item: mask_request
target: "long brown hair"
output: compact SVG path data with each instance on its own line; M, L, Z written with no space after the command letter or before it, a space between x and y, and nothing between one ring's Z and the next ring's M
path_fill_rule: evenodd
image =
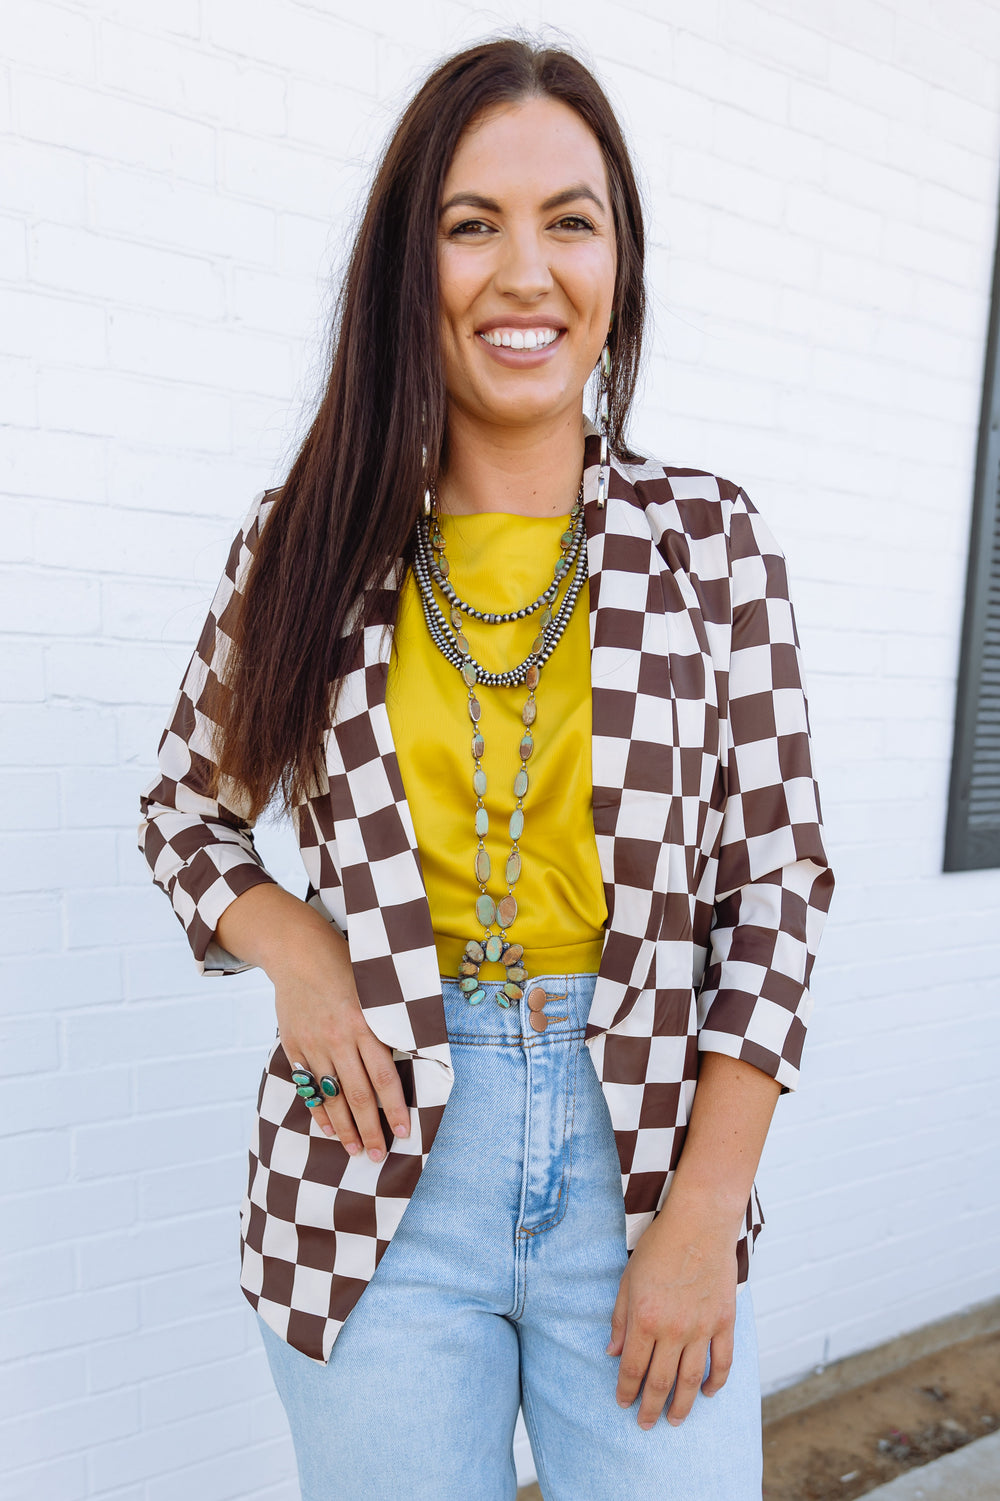
M436 474L445 445L446 399L439 328L437 261L438 220L443 183L461 135L483 109L536 96L550 96L574 108L598 138L608 174L617 245L609 416L609 446L627 460L625 426L638 375L645 313L643 211L627 148L607 97L589 70L568 52L508 37L476 45L444 61L426 80L402 115L379 164L340 291L331 335L328 378L321 403L258 540L226 667L228 691L220 696L215 752L219 774L243 785L249 818L257 818L277 792L286 811L314 789L321 748L342 677L357 647L354 633L370 620L382 585L399 557L408 558L427 473Z

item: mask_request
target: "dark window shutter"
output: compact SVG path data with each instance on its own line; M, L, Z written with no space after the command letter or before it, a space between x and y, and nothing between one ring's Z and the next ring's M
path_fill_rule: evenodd
M1000 241L998 237L987 345L961 655L944 867L946 871L1000 866L1000 367Z

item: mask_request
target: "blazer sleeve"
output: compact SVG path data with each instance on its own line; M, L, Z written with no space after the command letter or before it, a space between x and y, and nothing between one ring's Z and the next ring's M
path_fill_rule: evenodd
M235 784L224 784L215 798L208 793L213 767L210 734L213 724L213 705L224 690L225 655L261 524L266 492L257 494L230 549L229 557L196 646L189 661L158 749L159 776L140 796L139 848L150 866L155 884L166 893L189 941L200 974L209 975L235 973L252 967L226 951L213 937L222 914L235 898L256 884L275 883L255 850L252 829Z
M835 883L824 850L819 792L812 771L808 713L798 638L782 551L747 495L738 490L731 519L729 556L732 597L732 628L728 683L728 736L724 801L707 965L698 996L699 1050L720 1052L750 1062L777 1080L783 1094L797 1087L804 1038L812 1002L807 988Z

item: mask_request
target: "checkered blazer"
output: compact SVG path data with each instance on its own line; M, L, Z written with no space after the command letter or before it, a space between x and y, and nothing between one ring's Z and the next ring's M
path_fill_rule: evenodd
M586 438L585 507L589 572L595 832L608 909L605 939L586 1037L615 1128L630 1252L663 1203L681 1152L696 1086L700 1048L749 1061L789 1090L795 1087L811 1000L806 989L834 883L825 857L796 630L781 550L742 488L709 473L650 462L612 465L608 504L596 507L597 440L591 427ZM293 815L311 902L346 934L365 1018L397 1062L412 1117L409 1138L394 1138L382 1117L388 1155L378 1164L324 1136L295 1092L288 1059L276 1041L264 1065L241 1219L242 1289L268 1325L306 1356L325 1363L341 1327L367 1286L416 1186L448 1098L453 1078L430 910L386 708L386 682L401 563L379 591L377 619L361 633L325 743L325 777ZM255 499L233 548L159 747L160 777L141 798L140 846L187 933L200 973L221 974L247 968L213 937L222 911L238 894L271 877L261 864L236 786L209 796L211 709L245 575L274 497L263 491ZM763 1217L754 1187L737 1247L738 1279L744 1282Z

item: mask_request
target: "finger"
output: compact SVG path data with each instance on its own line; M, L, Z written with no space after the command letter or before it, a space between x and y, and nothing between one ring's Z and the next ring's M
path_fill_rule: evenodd
M318 1076L311 1060L303 1061L306 1051L290 1044L286 1051L291 1062L292 1080L305 1107L314 1118L318 1127L327 1137L332 1138L337 1134L336 1125L330 1118L325 1107L326 1102L320 1086L317 1082Z
M611 1335L605 1352L610 1355L621 1355L624 1346L627 1324L626 1316L628 1293L627 1276L622 1277L611 1318Z
M687 1346L682 1355L677 1369L673 1395L666 1413L667 1419L673 1426L679 1426L689 1414L704 1373L708 1352L708 1340L700 1340Z
M381 1161L385 1154L385 1139L379 1118L376 1099L369 1077L359 1054L355 1052L353 1058L343 1058L338 1076L341 1087L341 1094L333 1105L345 1101L363 1145L372 1161Z
M357 1155L362 1149L362 1143L354 1119L342 1093L337 1098L328 1100L323 1107L337 1137L350 1155Z
M633 1317L629 1322L619 1365L616 1398L620 1406L629 1407L635 1401L648 1367L654 1346L652 1338L640 1331Z
M655 1347L644 1382L637 1420L641 1429L649 1430L659 1418L676 1379L679 1350L664 1344Z
M711 1342L711 1364L709 1373L700 1390L707 1396L713 1396L725 1383L730 1372L734 1354L734 1331L731 1325L727 1330L714 1336Z
M409 1135L410 1125L409 1109L405 1101L401 1079L390 1049L370 1032L368 1038L361 1041L359 1050L370 1080L390 1126L396 1136L405 1138Z

